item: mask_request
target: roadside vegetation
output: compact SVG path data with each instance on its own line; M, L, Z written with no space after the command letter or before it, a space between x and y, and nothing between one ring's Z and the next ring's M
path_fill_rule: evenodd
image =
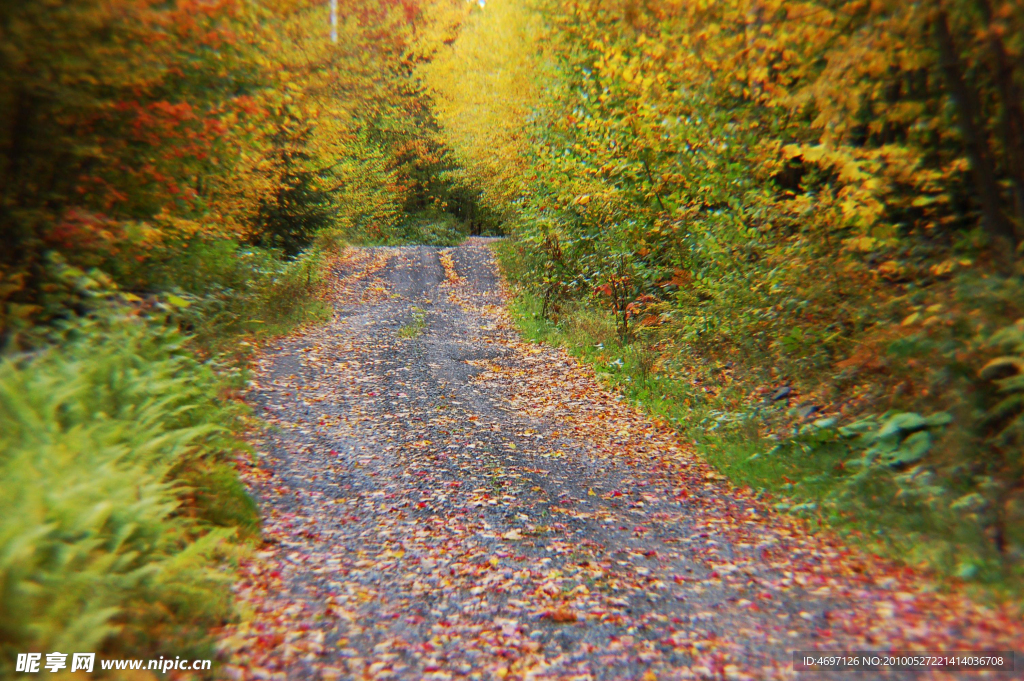
M2 576L0 637L6 664L19 652L88 651L119 657L173 655L212 658L208 633L232 613L229 566L239 557L240 544L259 536L258 512L236 477L230 462L246 448L236 437L243 408L223 395L240 384L237 370L196 359L182 335L169 326L115 306L53 331L52 344L28 357L7 358L0 367L0 502L5 510L0 519L0 572Z

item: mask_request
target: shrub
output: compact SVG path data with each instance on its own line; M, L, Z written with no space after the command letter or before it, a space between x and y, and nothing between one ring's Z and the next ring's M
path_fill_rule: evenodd
M184 347L185 337L146 318L111 309L63 327L58 344L33 354L5 358L0 366L0 502L0 657L11 663L17 651L100 651L203 656L207 630L231 616L229 593L218 565L238 548L237 536L258 532L257 514L225 461L240 446L227 429L239 415L239 408L218 398L227 385L212 363L197 361Z

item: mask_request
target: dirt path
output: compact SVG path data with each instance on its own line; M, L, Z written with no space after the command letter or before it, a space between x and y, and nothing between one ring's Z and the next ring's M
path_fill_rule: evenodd
M774 515L691 456L673 434L620 403L563 352L521 342L505 314L493 259L483 239L452 249L417 247L360 250L337 277L337 315L331 324L293 336L265 355L249 399L271 425L255 443L260 463L245 472L265 515L267 543L235 590L251 611L243 624L223 633L224 675L234 679L574 679L793 678L793 650L1022 650L1021 623L1005 611L979 607L958 594L941 594L914 573L851 553L829 539L806 537L795 520ZM977 671L941 674L903 674L907 678L980 678ZM849 674L807 673L807 678L849 678Z

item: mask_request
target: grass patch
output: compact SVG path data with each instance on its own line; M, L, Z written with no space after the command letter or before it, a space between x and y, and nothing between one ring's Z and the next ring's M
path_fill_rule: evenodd
M411 321L400 329L398 333L399 337L405 339L411 339L420 336L426 327L426 310L413 306L412 311L413 317Z

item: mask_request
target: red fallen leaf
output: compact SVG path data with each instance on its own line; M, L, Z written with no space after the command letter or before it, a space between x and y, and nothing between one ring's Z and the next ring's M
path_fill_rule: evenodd
M421 509L426 507L428 505L424 502L418 502L416 507Z
M260 646L269 647L273 647L283 643L284 639L283 634L277 633L265 634L258 637L257 642Z
M548 611L541 615L541 618L547 618L557 623L572 623L578 621L578 615L573 611L567 608L559 608L552 611Z

